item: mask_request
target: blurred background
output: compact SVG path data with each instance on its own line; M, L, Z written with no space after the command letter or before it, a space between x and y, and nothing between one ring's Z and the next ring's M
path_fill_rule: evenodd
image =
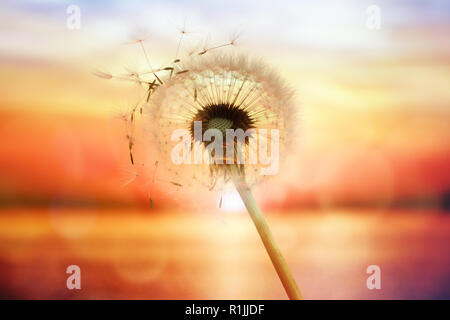
M154 169L130 165L124 122L118 115L138 101L136 84L94 76L100 72L122 75L148 68L138 40L142 40L154 67L162 66L175 56L182 31L186 31L180 50L184 55L196 49L227 43L232 35L239 33L238 46L227 49L262 58L279 72L295 90L300 115L299 134L277 176L255 188L255 194L306 299L450 299L450 41L450 3L446 1L193 1L7 1L0 3L0 299L285 299L285 293L238 195L231 191L219 194L205 190L187 190L173 185L148 183ZM81 269L81 290L66 289L66 267L77 264ZM377 264L381 270L381 290L368 290L366 268Z

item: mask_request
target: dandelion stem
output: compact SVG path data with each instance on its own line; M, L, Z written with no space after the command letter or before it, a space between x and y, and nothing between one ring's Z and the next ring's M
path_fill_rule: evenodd
M241 197L249 213L258 232L275 269L284 287L289 299L294 300L299 300L303 299L299 289L291 272L270 230L268 225L247 184L244 176L241 172L238 167L233 165L230 168L232 178L237 190Z

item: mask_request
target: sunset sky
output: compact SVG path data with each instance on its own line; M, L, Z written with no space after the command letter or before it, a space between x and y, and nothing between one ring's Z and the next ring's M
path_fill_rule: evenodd
M0 5L0 201L7 203L33 203L74 202L127 204L148 203L148 182L141 176L129 183L137 173L130 167L123 124L116 119L120 111L131 106L137 100L136 87L125 82L101 79L92 74L98 71L122 74L146 69L145 59L139 47L129 42L142 37L155 67L161 66L174 57L181 29L188 31L181 48L183 55L194 49L226 43L233 34L240 33L237 47L222 49L262 58L276 69L296 92L296 99L300 114L299 133L277 177L257 188L256 194L265 206L289 208L302 205L375 204L391 205L401 202L437 205L444 193L450 189L450 43L448 39L450 28L450 4L444 1L315 1L308 4L297 1L228 1L223 3L206 1L3 1ZM78 5L81 13L81 29L72 31L67 26L67 9L70 4ZM174 204L168 201L174 197L169 187L157 185L151 189L157 205ZM368 6L373 4L381 9L381 29L371 29L366 26Z
M173 184L160 169L164 164L150 136L137 132L133 166L130 161L125 124L120 117L141 99L144 88L118 77L165 66L176 57L187 60L201 50L225 44L238 34L236 45L215 50L232 55L239 54L266 61L295 92L295 133L292 145L282 154L279 173L251 189L285 258L306 299L450 299L450 117L450 1L334 0L176 1L1 0L0 5L0 299L283 299L287 297L238 193L233 189L211 191ZM82 269L82 290L68 290L66 267L75 264ZM378 265L382 271L382 290L369 290L367 266ZM80 11L79 29L73 27L73 8ZM181 31L187 32L180 43Z

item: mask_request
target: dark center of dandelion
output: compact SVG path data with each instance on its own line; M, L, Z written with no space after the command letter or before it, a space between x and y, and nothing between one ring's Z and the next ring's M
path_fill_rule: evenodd
M208 129L215 129L219 130L222 134L224 137L226 134L226 130L231 128L233 124L232 120L223 118L212 118L212 119L208 121Z
M216 129L220 130L224 137L227 129L234 129L232 130L242 129L244 132L249 129L254 128L254 120L249 116L248 112L232 104L212 104L206 106L197 112L193 118L190 128L192 136L194 138L194 121L202 121L202 136L207 129Z

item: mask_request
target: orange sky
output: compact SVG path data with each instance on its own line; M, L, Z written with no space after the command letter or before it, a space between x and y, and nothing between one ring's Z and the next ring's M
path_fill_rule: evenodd
M398 28L388 25L376 34L361 27L352 35L345 26L332 32L335 38L332 46L325 47L321 39L331 30L316 28L316 42L310 42L301 32L296 39L283 34L274 47L272 37L266 40L250 27L237 50L255 56L262 56L277 69L295 90L301 117L299 125L301 134L277 177L257 188L256 195L268 206L294 206L302 204L329 205L345 203L390 204L404 200L435 201L450 188L450 110L450 59L445 47L440 47L442 36L449 28L444 25L425 27L418 21L407 28ZM134 174L130 168L123 128L115 117L120 109L130 106L136 99L136 90L128 84L96 78L92 74L95 69L121 73L127 67L140 69L145 62L141 51L134 45L123 45L123 38L132 38L129 34L114 36L104 30L106 21L88 24L79 31L69 31L50 16L15 8L10 14L27 18L22 25L3 31L0 37L12 45L0 47L0 200L8 202L44 201L48 202L65 200L110 203L148 203L149 184L143 176L128 184ZM150 30L146 43L156 64L162 64L174 51L178 37L176 27ZM166 187L153 186L151 192L158 205L165 204L173 196ZM217 35L217 40L210 35L212 43L221 43L230 27L218 26L208 32ZM195 33L194 39L208 38L208 34ZM208 25L208 21L199 19L196 26ZM125 18L122 22L134 29L132 22ZM266 192L276 186L277 192Z

